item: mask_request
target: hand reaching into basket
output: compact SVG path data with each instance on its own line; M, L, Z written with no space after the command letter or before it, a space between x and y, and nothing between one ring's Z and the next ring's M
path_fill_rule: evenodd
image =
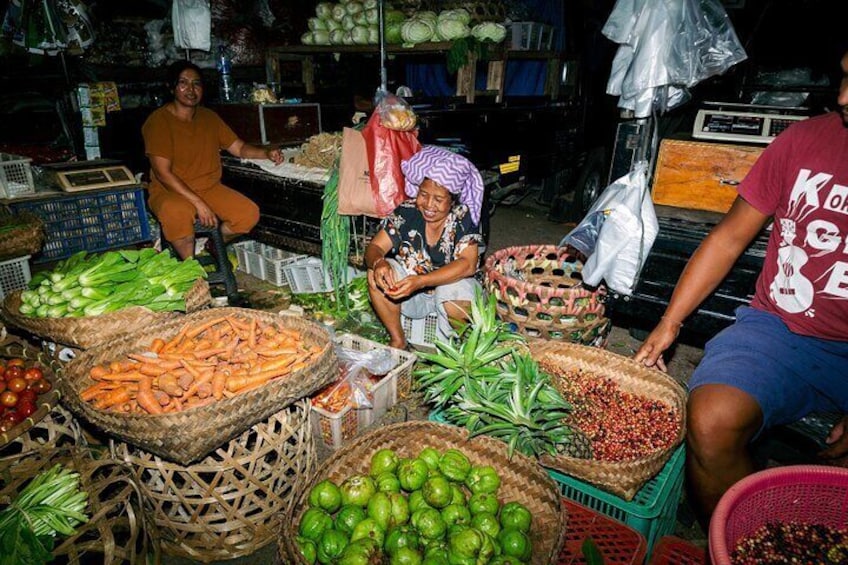
M819 453L819 456L826 459L835 459L848 455L848 415L844 415L842 419L836 423L825 440L829 447Z
M679 334L681 323L663 317L655 328L644 342L635 355L635 361L640 362L649 367L655 367L663 372L667 372L667 367L662 355L674 342Z

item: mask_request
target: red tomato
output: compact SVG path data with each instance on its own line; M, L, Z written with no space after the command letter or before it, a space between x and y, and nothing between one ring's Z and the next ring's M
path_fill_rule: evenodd
M19 415L16 410L10 410L5 413L2 420L7 420L11 421L14 425L20 422L24 418Z
M6 362L6 367L18 366L23 368L25 366L25 362L23 359L19 358L12 358Z
M1 404L7 407L13 407L17 404L18 400L18 396L15 392L8 390L0 393L0 404Z
M18 395L18 405L25 401L35 403L37 399L38 393L34 390L30 388L21 391Z
M0 392L2 392L7 389L6 381L1 379L0 380Z
M11 430L16 424L16 422L8 419L4 417L4 418L0 419L0 433L5 433Z
M36 410L36 406L34 402L28 401L19 400L16 410L22 419L26 418L32 415Z
M27 381L21 377L17 377L11 379L7 381L7 388L11 391L17 393L21 392L27 388Z
M7 381L16 378L22 378L24 374L24 370L21 366L13 365L15 366L10 366L6 369L5 378Z
M51 383L46 379L41 379L33 382L29 385L31 390L35 391L39 395L44 394L48 392L52 389Z
M24 376L25 380L30 381L35 381L43 378L43 372L41 368L37 367L31 367L24 370Z

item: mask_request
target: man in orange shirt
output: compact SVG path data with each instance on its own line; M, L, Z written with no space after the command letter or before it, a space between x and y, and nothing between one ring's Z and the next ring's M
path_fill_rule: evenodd
M203 87L200 69L189 61L179 61L168 68L169 85L173 88L174 100L151 113L142 128L146 153L151 164L151 178L148 203L161 225L164 236L182 259L193 256L195 243L194 222L210 227L221 223L221 230L225 240L248 233L259 220L259 207L244 195L221 184L222 168L219 151L224 149L233 156L248 159L269 159L279 164L283 159L279 149L257 147L244 142L212 111L201 106Z

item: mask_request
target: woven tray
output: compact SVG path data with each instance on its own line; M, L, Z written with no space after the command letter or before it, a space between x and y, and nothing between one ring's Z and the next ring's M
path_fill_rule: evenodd
M498 314L501 319L514 325L517 332L529 337L599 346L603 345L611 327L610 322L604 317L606 289L602 287L594 290L583 287L580 275L582 265L566 248L549 245L534 245L501 249L489 256L485 264L485 285L488 292L496 297Z
M54 386L49 392L38 396L36 405L37 409L33 414L6 432L0 434L0 450L15 440L28 432L41 421L58 405L60 394L56 384L56 379L48 356L40 350L31 347L25 342L13 336L6 336L0 346L0 358L8 359L13 358L19 358L37 362L43 372L43 377Z
M680 421L678 433L673 443L664 449L633 460L618 462L583 459L562 455L555 457L546 454L539 459L541 464L590 483L627 500L631 500L642 486L662 469L675 449L685 439L686 391L679 383L666 374L654 369L650 369L628 358L608 351L572 344L545 342L533 342L531 346L531 354L537 361L552 360L562 367L580 369L610 378L617 383L622 390L663 402L673 407L679 415Z
M220 448L198 463L186 467L174 464L122 443L113 446L114 455L128 464L161 535L163 553L203 562L222 561L252 554L276 539L282 525L282 518L306 481L317 469L317 456L309 422L309 400L305 399L269 417Z
M73 412L110 434L168 460L187 465L201 458L265 418L326 385L336 377L337 361L328 333L319 325L299 318L237 308L217 308L194 313L181 318L145 328L137 333L123 336L108 344L86 350L60 371L57 381L64 401ZM127 353L143 351L156 337L168 340L186 324L195 324L227 315L247 320L252 318L281 327L299 330L307 344L319 346L323 351L312 364L296 371L284 379L271 380L267 385L200 407L160 415L130 414L98 410L80 399L79 393L94 382L88 377L91 367L123 358Z
M45 237L43 221L32 213L23 211L16 214L12 214L0 208L0 227L13 223L22 225L0 233L0 260L4 260L25 255L34 255L41 251Z
M7 296L3 302L3 315L10 325L16 326L36 336L58 343L81 349L93 347L103 343L107 343L120 336L140 328L148 327L172 319L180 317L182 313L170 312L155 312L142 306L134 306L98 316L57 318L38 318L28 317L20 313L21 291L15 291ZM186 310L190 313L205 307L212 301L208 284L204 279L199 279L186 296Z
M300 518L307 508L308 491L317 483L328 478L340 484L345 478L355 474L367 474L372 453L383 448L394 449L400 458L415 457L425 447L435 447L440 450L455 448L464 452L475 465L492 465L502 478L498 496L503 501L516 501L526 506L534 517L530 535L533 545L532 565L548 565L555 562L564 540L566 517L561 507L559 493L554 482L532 459L516 453L510 461L507 456L507 445L484 435L468 440L468 432L457 427L422 421L416 421L385 426L358 438L338 451L325 462L318 473L312 477L291 508L280 538L280 559L283 564L304 564L294 543Z
M73 536L57 538L52 554L59 562L77 565L96 562L111 565L159 562L155 528L145 520L139 491L121 462L108 458L108 453L72 446L58 449L45 449L10 457L0 457L0 470L4 478L0 491L0 506L9 503L32 478L58 464L80 473L80 488L88 494L87 522L78 526Z

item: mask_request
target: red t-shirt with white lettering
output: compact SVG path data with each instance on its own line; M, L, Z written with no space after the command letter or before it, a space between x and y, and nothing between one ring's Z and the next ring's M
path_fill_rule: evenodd
M760 212L775 217L762 271L757 281L752 307L777 314L794 333L832 340L848 341L848 130L839 113L833 112L794 124L776 138L764 152L739 186L739 194Z

